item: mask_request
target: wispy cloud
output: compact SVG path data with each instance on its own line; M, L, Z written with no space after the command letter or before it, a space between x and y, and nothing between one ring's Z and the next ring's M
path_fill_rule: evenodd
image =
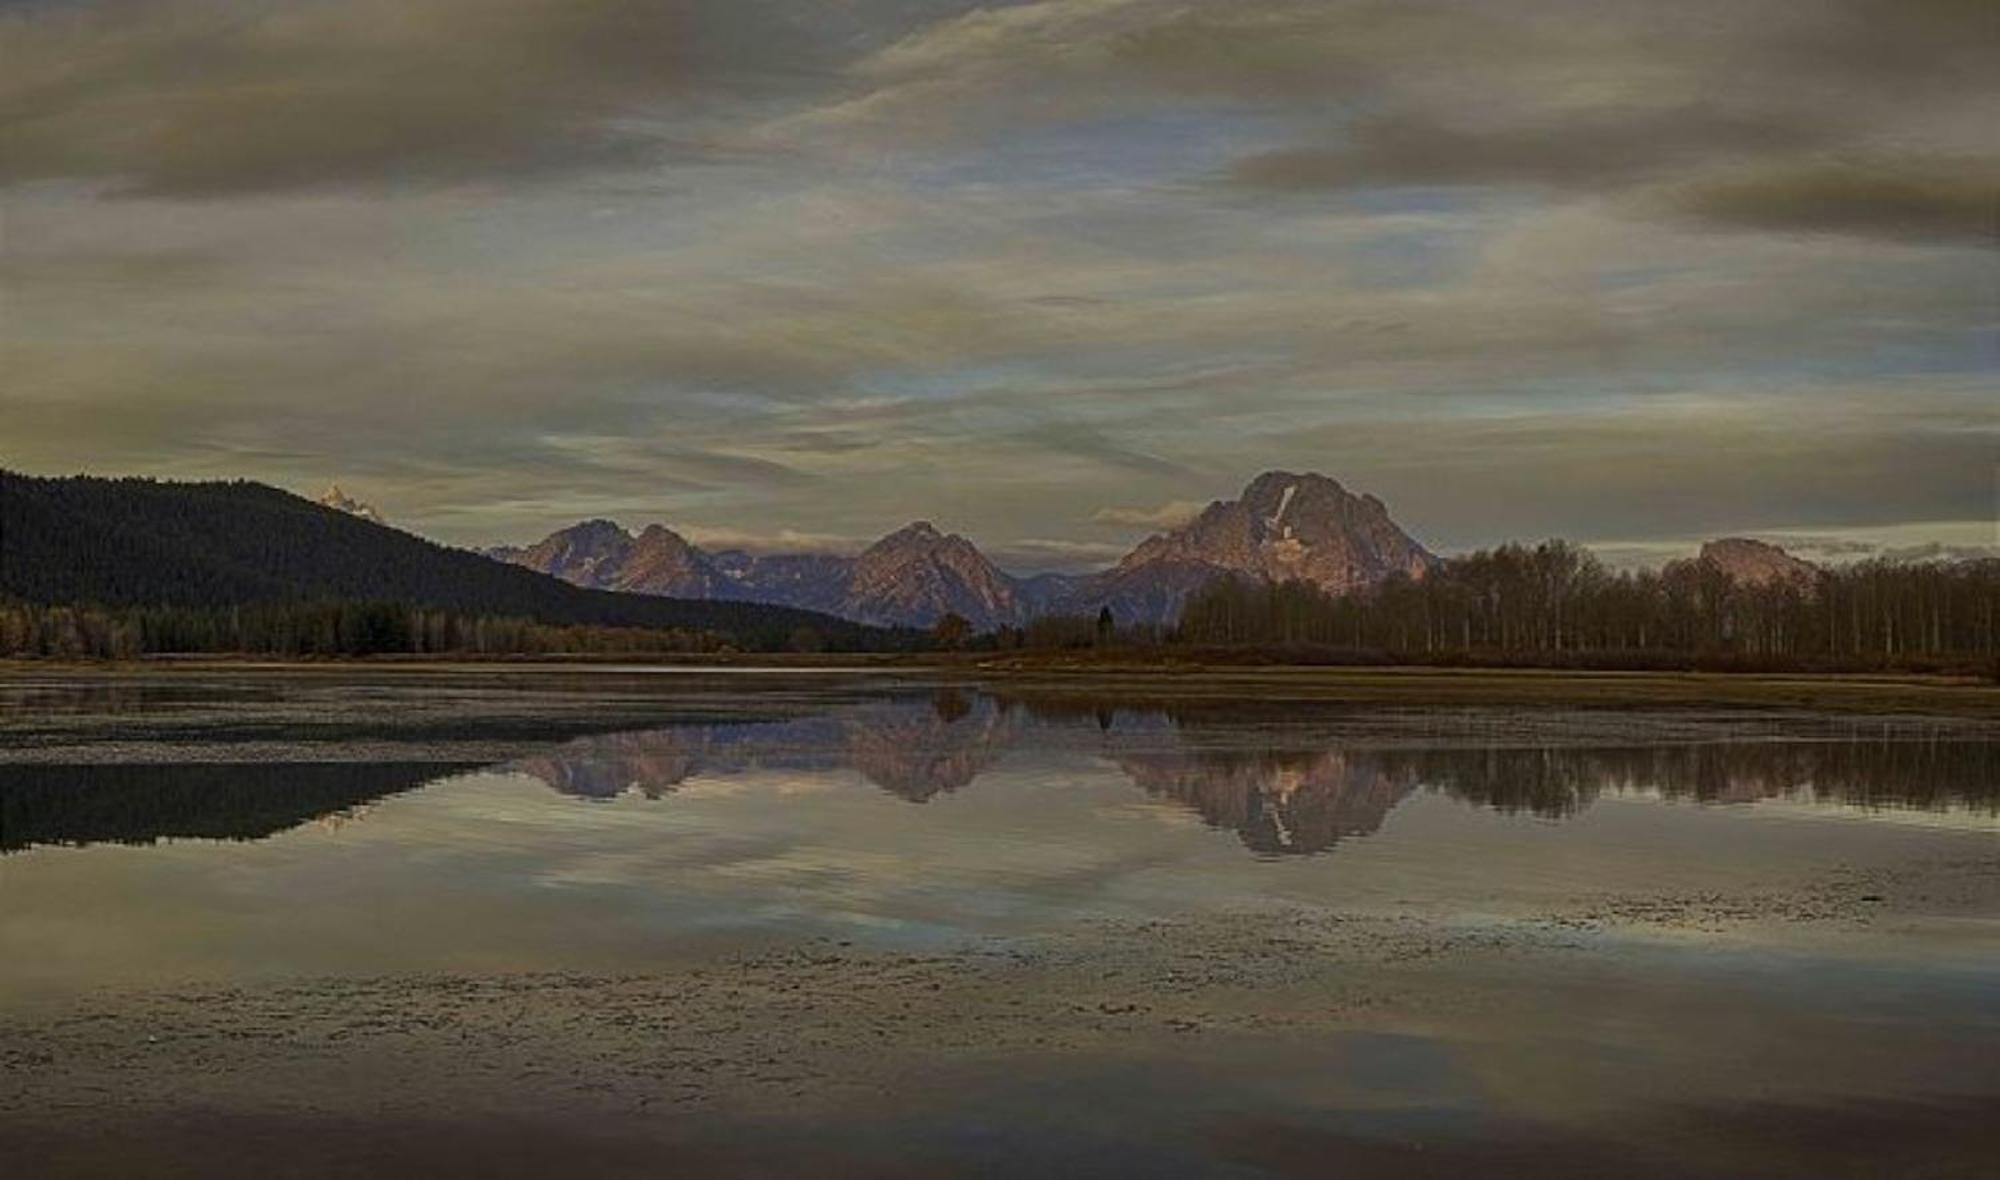
M210 0L109 1L58 12L25 11L0 24L0 46L10 67L0 85L0 172L6 178L101 177L136 195L189 196L344 185L526 178L704 153L700 104L725 96L746 97L788 85L815 68L814 42L773 4L725 0L325 0L246 5Z
M690 541L710 551L741 550L754 553L819 553L847 555L857 553L878 538L835 534L803 532L781 527L765 531L697 526L676 529Z
M1206 506L1201 502L1186 500L1173 500L1152 508L1114 507L1109 506L1098 509L1089 518L1092 522L1111 525L1169 529L1191 521Z

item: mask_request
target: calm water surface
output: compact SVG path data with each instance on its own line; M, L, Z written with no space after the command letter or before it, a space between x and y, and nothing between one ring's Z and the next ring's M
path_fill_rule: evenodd
M88 694L42 693L32 707L130 719L115 762L66 763L62 747L1 768L0 942L12 991L59 991L114 981L334 971L629 968L721 940L836 934L907 946L1029 932L1103 915L1146 917L1285 900L1371 910L1417 906L1473 922L1595 893L1749 884L1783 875L1993 853L2000 830L2000 740L1952 721L1643 714L1373 711L1305 705L1216 704L1167 710L1016 702L971 688L845 692L785 702L778 717L755 690L666 702L694 719L583 734L489 762L455 760L450 717L409 734L392 721L380 748L359 753L302 725L297 741L244 762L241 744L149 744L172 704L192 702L251 715L280 689L167 684Z
M1812 1037L1848 1028L1862 1058L1904 1024L1908 1043L2000 1047L2000 973L1993 915L1952 908L1870 929L1864 919L1813 923L1812 905L1865 914L1878 880L2000 855L2000 739L1971 722L1794 715L1370 709L1228 701L1155 708L834 677L828 684L552 687L224 677L209 681L68 685L47 678L0 686L0 1005L20 1015L123 989L409 973L638 972L734 950L836 941L901 953L1034 938L1098 924L1312 909L1362 918L1415 915L1453 930L1572 918L1592 899L1665 898L1658 913L1610 932L1577 923L1620 970L1651 962L1680 981L1676 998L1648 998L1660 1027L1685 1019L1688 988L1714 994L1716 1011L1815 1013ZM1332 1085L1311 1127L1292 1124L1229 1166L1286 1170L1320 1138L1465 1116L1485 1102L1451 1066L1450 1036L1376 1032L1343 1048L1340 1083L1267 1053L1246 1065L1212 1045L1204 1068L1288 1083L1295 1099ZM1626 1029L1575 1043L1538 1031L1532 1052L1571 1054L1595 1068L1651 1039ZM2000 1075L1955 1059L1933 1089L1958 1099L2000 1097ZM1060 1075L1079 1094L1146 1089L1110 1058ZM988 1092L1002 1138L1037 1120L1032 1095ZM1929 1068L1915 1057L1884 1073L1899 1094ZM932 1131L953 1143L963 1125L942 1115ZM1725 1037L1701 1061L1730 1060ZM1090 1151L1131 1143L1110 1131ZM1780 899L1745 910L1735 896Z

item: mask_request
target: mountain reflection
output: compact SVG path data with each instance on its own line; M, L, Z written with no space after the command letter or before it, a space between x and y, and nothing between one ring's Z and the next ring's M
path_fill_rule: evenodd
M828 774L849 770L899 798L918 803L970 784L1017 740L1022 717L989 699L947 688L925 700L882 700L841 707L808 717L779 721L701 723L580 739L512 764L562 793L593 798L610 798L631 790L658 799L694 776L731 776L756 771L789 771Z
M1626 747L1595 744L1500 745L1453 732L1448 718L1420 740L1387 741L1322 710L1260 706L1253 710L1124 710L1100 703L1032 706L948 689L928 699L888 699L838 707L808 718L774 722L694 724L581 739L512 765L563 793L603 799L631 791L659 799L690 779L777 770L825 774L850 772L900 798L918 803L968 786L1011 753L1033 758L1062 750L1101 758L1148 795L1185 806L1212 826L1234 830L1249 850L1267 855L1320 853L1351 837L1372 835L1401 802L1424 788L1498 811L1557 818L1575 815L1606 793L1645 793L1712 804L1780 799L1862 806L2000 811L2000 742L1906 729L1893 738L1843 736L1796 740L1709 740Z
M1390 812L1417 788L1414 778L1395 775L1374 760L1329 749L1316 751L1220 752L1138 751L1116 756L1118 767L1148 794L1173 800L1195 811L1210 825L1235 830L1250 849L1265 854L1310 853L1328 850L1345 837L1374 834Z
M602 800L630 794L661 800L689 781L770 773L826 777L849 775L914 804L967 788L1010 759L1033 774L1111 768L1141 792L1184 808L1264 857L1319 853L1375 831L1411 795L1428 790L1493 810L1552 818L1575 815L1607 793L1638 793L1717 804L1783 799L1807 803L2000 813L2000 745L1983 731L1945 723L1734 720L1448 711L1358 712L1327 706L1262 702L1134 709L1098 700L1017 700L960 689L818 704L791 716L683 721L657 728L577 738L505 764L568 796ZM0 766L0 852L47 844L142 843L165 838L253 840L439 780L477 764L349 763Z

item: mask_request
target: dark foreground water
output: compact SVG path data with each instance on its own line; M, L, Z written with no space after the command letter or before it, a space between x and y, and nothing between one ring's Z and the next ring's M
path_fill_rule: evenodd
M2000 737L1970 721L1747 713L1375 709L1214 698L1149 709L1083 693L1049 697L858 676L192 674L0 683L0 1139L48 1174L728 1174L1541 1175L1989 1175L2000 1123Z

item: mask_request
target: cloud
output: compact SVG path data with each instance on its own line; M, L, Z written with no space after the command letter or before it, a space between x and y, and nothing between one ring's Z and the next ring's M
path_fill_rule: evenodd
M1940 542L1928 542L1921 545L1883 548L1877 554L1881 559L1901 563L1914 563L1938 561L1951 562L2000 559L2000 545L1951 545Z
M1336 190L1368 187L1524 184L1585 188L1618 185L1674 171L1691 161L1756 156L1820 144L1829 137L1825 124L1798 114L1733 114L1698 101L1681 108L1576 113L1528 125L1472 129L1408 115L1357 120L1344 127L1339 147L1281 149L1247 156L1232 165L1231 178L1242 185L1273 190Z
M755 553L818 553L848 555L859 553L878 537L808 532L782 527L767 531L721 527L689 526L675 529L693 543L711 552L739 550Z
M1530 188L1572 197L1642 187L1730 167L1774 166L1796 176L1727 180L1686 195L1682 209L1720 224L1908 239L1967 239L1992 230L1976 193L2000 158L2000 45L1978 0L1832 0L1817 4L1749 6L1719 0L1544 3L1516 12L1469 0L1246 0L1226 5L1189 5L1163 0L1046 0L942 21L859 61L851 71L860 89L812 114L803 124L924 142L957 137L983 141L1029 128L1125 117L1159 102L1258 115L1267 144L1242 153L1222 171L1232 186L1250 193L1358 193L1395 187ZM1898 153L1959 155L1975 167L1957 183L1829 175L1810 166L1817 153L1878 157ZM1631 210L1656 215L1673 202L1641 201Z
M1060 120L1125 106L1135 90L1282 105L1324 117L1332 104L1352 98L1374 112L1455 109L1472 120L1688 107L1700 98L1740 107L1813 111L1819 97L1875 98L1893 90L1920 97L1993 84L1986 68L2000 53L1979 37L1980 0L1849 0L1810 5L1746 6L1722 0L1694 0L1668 7L1641 0L1568 0L1503 11L1482 0L1241 0L1225 5L1191 5L1175 0L1042 0L941 20L861 60L850 70L862 91L838 104L841 119L908 125L914 119L949 120L967 113L959 107L995 100L1016 116ZM1822 124L1868 116L1849 107L1818 111Z
M1552 531L1643 539L1678 527L1737 530L1959 520L1990 478L1992 257L1975 231L1977 190L1996 173L1995 54L1977 3L1559 0L1506 10L1481 0L1055 0L1005 5L919 0L410 0L105 1L0 7L0 183L10 183L0 274L0 459L30 468L253 476L311 488L352 478L398 520L462 541L531 536L588 515L663 520L724 534L864 539L931 515L1038 562L1170 523L1158 509L1228 494L1266 467L1316 468L1385 497L1428 542L1465 545Z
M1015 444L1041 452L1068 456L1106 467L1155 477L1182 478L1193 474L1189 467L1143 450L1113 438L1098 427L1071 420L1059 420L1023 432L1015 437Z
M298 0L250 5L215 0L105 1L58 14L30 9L0 23L0 179L98 178L143 195L200 195L347 185L527 177L705 152L694 100L765 92L814 67L812 45L768 3L718 0Z
M1993 510L1993 459L2000 437L1986 385L1976 377L1899 381L1893 398L1880 388L1808 386L1736 394L1723 389L1580 410L1438 417L1414 431L1400 421L1349 422L1307 431L1272 446L1281 465L1300 453L1337 472L1342 455L1374 456L1365 482L1418 537L1450 549L1481 543L1483 538L1556 535L1629 541L1807 530L1900 528L1908 522L1973 520Z
M1903 161L1871 163L1806 163L1752 170L1687 186L1674 195L1678 210L1711 224L1729 228L1789 233L1842 234L1890 239L2000 245L2000 161Z
M1020 538L989 543L975 539L984 553L1001 568L1017 575L1028 575L1046 572L1080 573L1097 571L1115 563L1129 552L1131 546L1115 543L1080 541L1058 538Z
M1094 523L1162 529L1176 528L1195 518L1206 507L1205 503L1189 500L1172 500L1153 508L1139 508L1106 506L1095 511L1089 518Z

